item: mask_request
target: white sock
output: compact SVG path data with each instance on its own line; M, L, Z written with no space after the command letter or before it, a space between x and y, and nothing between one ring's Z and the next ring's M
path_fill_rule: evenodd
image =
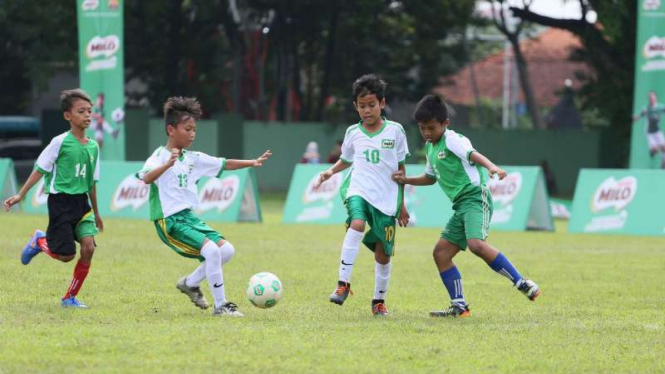
M221 264L223 265L227 263L231 260L235 253L235 249L233 245L228 241L224 241L226 242L220 247L221 255Z
M339 268L339 280L345 282L350 283L351 274L353 269L353 265L359 252L360 243L364 233L349 228L346 233L342 248L341 256L341 260Z
M390 278L390 274L392 263L390 262L384 265L376 262L375 267L375 284L374 299L384 300L387 292Z
M205 259L206 276L214 298L215 307L219 307L226 302L222 269L221 262L221 250L214 242L209 241L202 247L201 254Z
M200 283L205 279L206 275L206 262L204 261L189 275L186 277L185 282L186 286L191 287L199 287Z

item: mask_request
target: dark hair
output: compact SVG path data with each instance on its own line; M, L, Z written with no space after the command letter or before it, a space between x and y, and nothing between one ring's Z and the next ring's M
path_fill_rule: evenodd
M426 122L434 119L442 123L448 120L448 110L447 105L438 95L428 94L421 99L416 106L413 116L417 122Z
M356 80L353 84L352 88L353 94L353 101L356 102L358 97L365 97L363 96L374 94L379 101L383 99L385 95L385 90L387 85L385 81L373 74L368 74L362 76Z
M165 128L170 125L175 126L191 118L191 119L198 120L202 114L201 106L196 98L188 97L171 97L166 100L163 108L164 112Z
M79 88L75 89L61 91L60 98L60 104L62 112L66 112L71 110L75 101L78 100L84 100L93 105L91 100L87 93L83 90Z

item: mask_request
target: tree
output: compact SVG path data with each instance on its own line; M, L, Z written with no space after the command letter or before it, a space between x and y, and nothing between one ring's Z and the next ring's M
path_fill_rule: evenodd
M78 64L78 42L76 30L76 7L67 2L49 2L47 7L42 2L13 0L3 0L0 9L0 80L0 114L26 114L31 102L32 93L42 90L54 72L59 69L69 69L76 71Z
M506 17L504 10L504 6L505 0L497 0L498 12L495 8L495 1L491 0L492 19L498 30L505 35L511 45L515 58L521 88L526 100L527 108L533 124L533 128L544 129L545 125L541 117L539 108L533 90L528 70L528 65L520 47L520 35L526 23L524 20L520 20L513 29ZM522 0L523 8L528 10L532 0Z
M547 26L568 30L579 37L584 47L576 51L570 58L586 62L596 73L581 77L587 82L580 92L584 109L597 110L610 124L609 136L613 151L607 153L607 167L625 167L628 159L634 75L637 0L616 0L611 2L596 0L578 0L582 9L582 13L579 19L557 19L540 15L525 8L511 7L512 14L524 20ZM592 9L597 13L597 22L587 22L587 16Z

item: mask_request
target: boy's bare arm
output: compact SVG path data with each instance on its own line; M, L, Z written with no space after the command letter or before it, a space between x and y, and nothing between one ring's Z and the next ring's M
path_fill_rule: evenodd
M41 179L42 175L40 172L34 169L27 180L20 190L16 195L12 196L4 201L4 204L7 211L9 211L12 206L20 202L25 196L30 189Z
M396 182L402 184L407 184L419 186L423 186L435 184L436 180L427 174L423 174L419 176L413 177L408 177L405 175L403 170L399 170L392 175L392 179Z
M495 173L498 176L500 180L504 179L506 175L505 171L497 166L485 156L478 152L475 151L471 153L470 160L472 162L480 165L486 168L489 172L490 179L491 177L492 179Z
M332 167L323 172L319 174L319 177L317 181L314 186L314 188L318 188L321 184L327 180L335 174L344 170L345 170L351 166L351 163L347 163L339 159Z
M399 213L398 218L398 224L402 227L406 227L409 222L410 216L406 207L404 196L404 188L399 188L400 198L402 202ZM405 164L400 164L398 168L398 172L405 174Z
M247 160L227 159L225 169L228 170L235 170L250 167L261 167L263 164L272 154L270 150L266 150L261 156L256 159L252 160Z

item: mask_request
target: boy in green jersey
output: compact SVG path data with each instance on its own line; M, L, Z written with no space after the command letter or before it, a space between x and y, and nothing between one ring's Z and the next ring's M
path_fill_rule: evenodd
M44 176L45 178L44 189L48 196L49 223L46 234L40 230L36 231L22 252L21 261L25 266L38 254L42 252L59 261L68 262L74 259L76 254L76 240L80 243L81 250L80 259L75 267L72 281L60 304L64 307L88 308L76 298L89 271L95 247L94 235L103 229L103 223L98 213L96 193L96 184L99 179L99 148L97 143L85 135L85 131L91 124L92 103L88 95L80 89L62 91L60 98L63 116L70 124L70 130L54 138L37 159L35 168L18 194L7 199L4 203L7 210L21 201L29 190Z
M502 180L507 173L474 149L468 139L462 135L448 129L449 121L446 105L437 95L427 95L417 105L414 115L425 142L427 162L425 174L415 177L407 177L400 170L393 174L393 180L401 184L422 185L431 185L437 182L452 202L454 212L433 251L433 256L442 280L451 298L451 306L444 310L431 312L430 316L437 317L459 316L465 317L470 315L463 293L461 275L452 259L461 250L465 250L468 246L472 253L483 259L493 270L511 280L517 289L533 301L540 295L540 289L536 283L522 277L506 257L486 242L493 209L492 198L486 184L486 175L482 168L488 169L490 178L496 175Z

